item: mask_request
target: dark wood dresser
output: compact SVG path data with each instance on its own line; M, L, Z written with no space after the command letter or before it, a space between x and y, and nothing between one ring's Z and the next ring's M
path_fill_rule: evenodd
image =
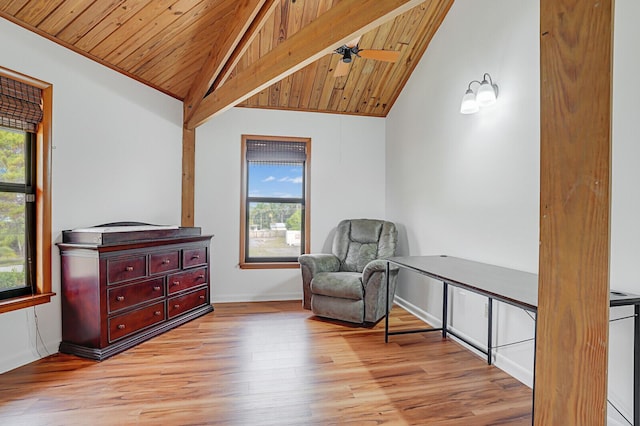
M210 300L210 235L201 235L200 228L175 227L113 226L102 226L83 230L63 231L63 242L58 244L61 255L62 340L59 351L97 360L102 360L213 310Z

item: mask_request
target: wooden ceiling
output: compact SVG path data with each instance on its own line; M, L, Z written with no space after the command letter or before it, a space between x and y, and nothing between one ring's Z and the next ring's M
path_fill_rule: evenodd
M344 43L336 44L323 51L315 45L327 41L326 34L339 33L352 20L367 11L391 0L376 0L364 9L357 9L360 1L344 0L2 0L0 4L0 16L188 104L185 114L191 116L189 108L199 106L205 94L214 93L239 76L246 79L246 75L258 72L252 66L294 35L317 20L320 30L314 29L296 49L313 51L318 57L296 66L256 90L234 96L231 106L284 109L377 116L386 116L449 9L454 0L396 1L412 7L394 16L387 15L372 28L360 24L366 31L349 35L361 36L358 48L400 51L399 61L392 63L358 57L353 60L345 77L334 77L334 70L342 56L330 52ZM193 123L200 124L209 112Z

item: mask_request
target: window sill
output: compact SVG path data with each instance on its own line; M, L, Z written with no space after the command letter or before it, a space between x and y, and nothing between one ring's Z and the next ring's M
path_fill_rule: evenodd
M299 268L299 262L256 262L254 263L240 263L239 265L240 269L290 269Z
M18 297L10 299L4 300L0 300L0 314L29 307L38 305L50 302L51 298L56 293L45 293L32 296L28 296Z

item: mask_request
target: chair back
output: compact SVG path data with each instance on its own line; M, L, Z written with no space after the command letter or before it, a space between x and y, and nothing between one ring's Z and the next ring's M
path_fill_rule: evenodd
M333 242L332 252L340 261L340 270L347 272L362 272L365 266L372 260L394 256L397 244L397 230L395 224L387 221L370 219L348 219L340 222L337 227Z

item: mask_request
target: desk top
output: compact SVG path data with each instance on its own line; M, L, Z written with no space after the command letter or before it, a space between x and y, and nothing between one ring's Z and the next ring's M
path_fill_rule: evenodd
M526 272L459 258L441 255L442 256L415 256L393 257L385 259L391 263L398 265L438 280L446 282L462 288L532 311L537 311L538 291L538 275ZM640 304L640 295L611 291L610 296L610 306L618 306Z

